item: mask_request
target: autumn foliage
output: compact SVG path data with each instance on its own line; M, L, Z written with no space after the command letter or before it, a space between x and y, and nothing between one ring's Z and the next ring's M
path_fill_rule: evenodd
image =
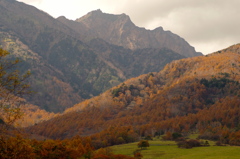
M201 138L220 140L225 143L238 145L239 116L240 94L240 54L229 51L225 51L220 53L215 53L207 56L197 57L175 61L167 65L164 69L157 73L151 73L130 79L98 96L80 103L69 109L63 114L46 122L41 123L27 129L28 132L57 139L58 138L65 139L77 135L87 135L92 134L92 141L96 147L99 147L136 141L135 139L142 136L153 136L170 133L171 134L178 133L186 135L192 132L199 132ZM123 131L114 131L115 127L121 129L125 127L130 127L131 129L127 134L121 133ZM109 135L112 131L116 135Z
M51 140L39 141L34 139L32 140L24 138L19 135L15 137L8 137L10 138L2 137L0 139L0 158L8 158L15 159L19 158L24 159L31 159L35 158L48 159L77 159L81 157L88 159L134 159L133 157L122 155L113 154L111 149L108 148L104 149L102 148L96 151L94 149L91 145L87 138L75 137L71 139L59 140Z
M16 154L11 147L14 147L14 143L21 143L23 146L16 151L24 153L27 149L32 156L40 156L43 158L65 157L65 155L69 155L73 158L81 156L88 158L132 158L121 155L115 155L105 149L100 149L111 145L122 144L137 141L142 137L163 135L166 140L174 140L182 135L185 136L193 132L199 132L199 138L215 140L220 143L234 145L240 145L240 127L239 123L240 111L240 54L225 50L225 51L202 57L197 57L175 61L169 64L161 71L157 73L149 73L127 81L113 88L98 96L78 104L61 114L47 121L25 128L28 133L47 137L56 140L51 140L41 141L24 139L19 137L15 138L11 137L2 139L1 144L5 151L4 155L12 155ZM181 142L188 146L196 146L198 143L194 141Z

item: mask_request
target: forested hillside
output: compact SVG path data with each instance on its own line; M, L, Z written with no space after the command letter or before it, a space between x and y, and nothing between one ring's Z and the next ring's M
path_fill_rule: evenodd
M110 129L115 127L130 126L139 136L143 136L177 132L187 134L191 132L198 132L205 138L216 138L222 140L224 133L227 133L225 137L227 138L226 142L234 142L235 135L238 131L240 96L240 58L239 49L240 45L238 44L212 54L201 57L197 57L179 60L167 64L160 72L147 74L134 78L130 79L119 85L110 89L98 96L78 104L73 107L66 110L64 115L59 116L50 120L28 128L26 131L53 138L62 138L71 137L75 135L88 135L100 132L105 129Z

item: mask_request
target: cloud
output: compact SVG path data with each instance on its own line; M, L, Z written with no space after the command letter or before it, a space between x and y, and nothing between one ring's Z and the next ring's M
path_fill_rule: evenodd
M148 29L153 29L157 27L162 26L165 30L169 30L182 37L198 50L204 53L209 53L226 47L233 44L240 42L240 16L239 11L240 1L238 0L184 0L147 0L120 0L116 1L110 0L70 0L66 1L52 0L19 0L29 4L34 5L38 8L47 12L51 15L55 17L63 15L73 20L82 16L93 10L100 9L104 12L108 13L117 14L125 13L130 16L130 17L135 24L140 27L145 27Z

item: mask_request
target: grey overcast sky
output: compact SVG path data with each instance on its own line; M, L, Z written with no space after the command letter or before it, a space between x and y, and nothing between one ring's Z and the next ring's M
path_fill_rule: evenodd
M164 30L168 30L182 37L183 38L198 51L206 54L214 52L240 42L240 0L166 0L99 0L17 0L32 5L56 18L59 16L64 16L69 19L74 20L81 17L89 12L100 8L103 12L113 14L119 14L124 13L130 16L131 20L139 27L144 27L147 29L154 29L157 27L162 26Z

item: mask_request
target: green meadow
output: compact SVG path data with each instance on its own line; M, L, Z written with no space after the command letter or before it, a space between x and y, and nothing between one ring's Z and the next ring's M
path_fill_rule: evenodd
M211 146L205 147L196 147L189 149L178 148L175 142L173 141L163 141L157 140L159 141L149 141L150 147L146 148L148 149L141 150L141 154L143 155L143 159L240 159L240 147L234 146L214 146L214 142L209 142ZM140 150L137 146L137 142L135 143L126 144L120 145L112 146L113 152L116 154L122 154L126 155L133 156L133 152L136 150Z

